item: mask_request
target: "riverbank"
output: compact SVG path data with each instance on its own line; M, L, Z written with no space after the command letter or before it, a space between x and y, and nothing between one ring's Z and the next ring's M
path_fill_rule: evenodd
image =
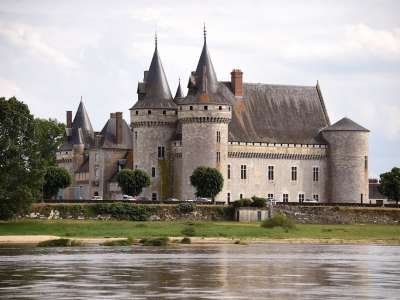
M288 230L281 228L262 228L259 223L217 222L208 221L198 222L189 221L149 222L115 221L61 220L17 220L19 221L0 222L0 244L34 244L44 240L60 237L64 237L76 240L81 240L85 243L101 243L105 241L130 237L134 239L157 237L174 237L178 239L184 236L190 236L193 244L210 243L234 243L238 241L245 243L263 243L274 242L297 243L335 243L340 244L347 243L400 244L400 225L353 224L349 225L328 225L300 224L296 225L296 229Z

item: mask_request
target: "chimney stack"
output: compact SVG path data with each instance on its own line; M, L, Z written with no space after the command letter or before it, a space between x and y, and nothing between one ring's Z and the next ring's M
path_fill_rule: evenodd
M239 97L243 96L242 87L243 80L242 82L243 75L243 72L239 69L233 69L231 73L231 83L232 91L234 95Z
M68 128L72 128L72 111L66 111L66 127Z
M111 118L115 118L115 143L118 144L122 144L122 122L123 124L122 116L122 112L114 112L116 113L111 113L110 116Z

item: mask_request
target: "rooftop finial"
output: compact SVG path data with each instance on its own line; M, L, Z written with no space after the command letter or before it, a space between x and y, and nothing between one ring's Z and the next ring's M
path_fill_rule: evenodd
M81 95L80 101L82 102L82 97Z
M204 42L206 42L206 34L207 36L206 25L204 21L203 28Z
M155 48L157 49L158 40L157 39L157 31L155 31Z

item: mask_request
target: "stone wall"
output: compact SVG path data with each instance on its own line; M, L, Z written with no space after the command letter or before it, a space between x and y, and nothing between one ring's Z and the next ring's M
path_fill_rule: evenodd
M400 209L392 208L378 208L334 206L311 206L277 205L273 208L275 212L280 212L284 213L291 218L297 223L304 224L353 224L357 223L374 224L400 224Z

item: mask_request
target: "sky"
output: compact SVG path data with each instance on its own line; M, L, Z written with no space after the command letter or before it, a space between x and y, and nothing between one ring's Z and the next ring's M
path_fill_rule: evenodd
M40 1L0 0L0 97L16 97L27 104L35 116L65 121L65 110L76 110L82 96L94 129L100 131L109 117L110 112L122 111L129 124L129 109L137 100L137 83L142 80L144 70L148 69L154 49L154 33L158 34L158 47L171 90L174 95L180 77L185 87L191 71L195 70L203 42L203 22L207 28L207 43L219 81L230 80L230 72L234 67L243 70L244 81L277 84L314 85L319 81L330 119L332 123L346 116L370 130L369 149L370 178L400 165L400 1L352 1L348 0L300 1L205 1L156 1Z

